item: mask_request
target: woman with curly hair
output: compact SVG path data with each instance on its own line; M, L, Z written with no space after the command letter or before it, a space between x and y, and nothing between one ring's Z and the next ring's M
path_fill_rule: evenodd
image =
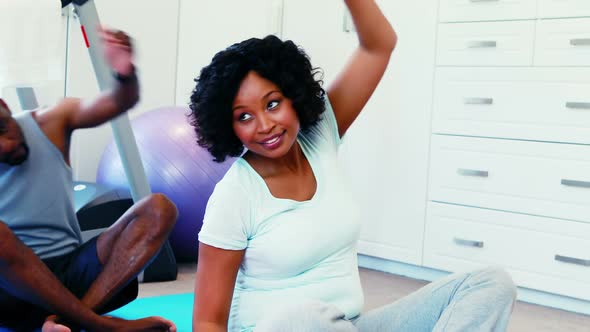
M273 36L262 39L253 38L233 45L217 54L209 65L202 69L191 98L192 122L198 137L198 144L208 149L217 162L230 157L239 157L216 187L208 203L199 240L198 270L196 275L193 331L365 331L500 330L505 329L514 299L514 285L506 273L494 268L450 277L435 283L391 305L362 314L363 296L358 272L356 244L359 237L362 214L350 192L338 163L337 153L341 138L362 110L383 76L397 41L396 33L373 0L345 0L358 32L359 45L352 58L326 92L322 88L318 70L313 67L305 53L289 40L284 42Z

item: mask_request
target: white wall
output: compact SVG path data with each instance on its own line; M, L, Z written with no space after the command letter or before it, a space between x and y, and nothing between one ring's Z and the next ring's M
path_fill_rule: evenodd
M40 105L52 105L64 96L88 98L96 96L98 88L77 19L70 15L68 30L68 15L63 15L59 1L55 0L1 0L0 8L0 91L14 111L20 110L15 91L16 86L34 86ZM175 103L176 71L179 0L155 1L129 0L97 0L95 3L103 25L127 31L135 40L137 54L136 61L141 84L141 102L130 113L132 118L145 111ZM109 124L101 127L76 132L72 144L71 157L75 180L94 181L101 153L112 137ZM68 31L71 40L67 49Z
M65 23L67 19L61 15L60 3L56 0L2 0L0 7L0 92L14 111L19 111L20 107L15 92L16 86L33 86L36 90L39 103L48 105L53 103L63 96L65 41Z
M201 68L209 63L216 53L237 42L253 37L263 37L269 34L278 33L280 21L278 17L281 11L280 5L283 0L250 0L246 1L226 0L205 1L181 0L180 5L179 44L176 100L176 105L187 105L190 99L190 95L195 85L194 78L198 76Z
M141 102L129 113L132 118L143 112L157 108L174 104L175 94L179 0L155 1L132 0L99 0L95 2L102 25L126 31L133 37L136 48L136 63L141 86ZM106 146L113 138L109 124L97 128L77 131L74 136L71 155L74 177L79 180L94 181L100 157ZM68 80L66 95L87 98L95 96L99 91L87 51L83 42L78 20L74 19L70 27L70 41L67 74Z
M362 231L359 251L364 253L384 258L415 264L421 264L427 182L431 111L433 67L435 55L437 0L403 1L377 1L400 37L385 76L365 109L366 114L354 124L344 145L342 154L349 168L357 175L352 180L360 192L362 201L367 210L367 221Z

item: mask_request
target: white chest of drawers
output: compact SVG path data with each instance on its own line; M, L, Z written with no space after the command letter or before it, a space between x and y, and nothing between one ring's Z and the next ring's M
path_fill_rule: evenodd
M440 5L433 108L428 203L423 262L425 266L450 271L462 270L484 265L498 264L506 267L520 286L590 301L590 2L577 0L441 0Z

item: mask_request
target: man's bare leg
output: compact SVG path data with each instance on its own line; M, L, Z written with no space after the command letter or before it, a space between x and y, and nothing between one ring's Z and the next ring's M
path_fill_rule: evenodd
M78 326L82 327L89 331L115 331L119 330L132 331L162 331L175 330L172 323L157 316L135 321L127 321L98 315L78 299L68 290L62 284L33 251L22 243L12 232L5 223L0 222L0 275L3 285L9 285L3 289L18 298L36 305L67 319ZM56 328L55 324L49 326L50 330Z
M162 194L153 194L143 199L130 208L117 222L99 236L97 240L97 252L99 259L104 266L103 270L82 299L83 303L97 312L132 279L140 273L156 255L168 237L177 219L177 210L174 204Z

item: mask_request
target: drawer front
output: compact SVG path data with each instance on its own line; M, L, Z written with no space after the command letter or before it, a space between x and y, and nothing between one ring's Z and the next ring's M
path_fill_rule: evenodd
M433 201L525 213L586 222L590 222L590 154L590 146L480 138L433 135L431 146L431 159L429 193L429 199Z
M590 16L590 2L587 0L539 0L538 17L543 18L575 17Z
M480 21L499 20L531 19L536 17L536 0L440 0L439 19L442 22Z
M462 23L439 24L439 33L437 49L437 65L444 66L531 66L533 59L533 43L535 27L535 21L521 21L519 22L496 22Z
M590 66L590 18L582 19L568 19L542 20L538 21L536 42L535 61L535 65L540 66Z
M430 203L428 209L424 254L424 265L435 268L454 271L473 268L474 265L500 265L506 267L512 273L516 283L520 286L533 288L583 299L590 299L590 233L590 225L568 221L473 208L434 203Z
M471 68L438 68L436 72L433 117L433 132L437 133L489 137L590 144L590 68Z

